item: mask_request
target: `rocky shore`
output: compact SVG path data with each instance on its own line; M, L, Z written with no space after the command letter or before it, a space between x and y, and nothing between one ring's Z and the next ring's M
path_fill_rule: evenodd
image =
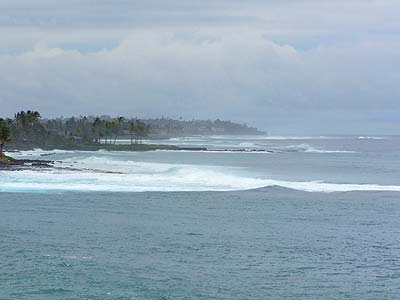
M1 156L0 159L0 171L3 170L14 171L30 169L48 168L52 168L54 163L53 161L47 160L34 160L24 159L18 160L5 156Z
M169 145L138 145L142 147L131 148L131 145L109 145L109 147L85 147L72 150L101 150L99 149L110 151L146 151L163 150L186 151L216 152L256 152L277 153L272 150L246 149L221 149L211 150L204 147L181 147ZM0 158L0 171L4 170L11 171L17 171L22 170L33 169L54 168L54 161L49 160L35 159L34 160L28 159L15 159L6 155L2 155ZM40 156L50 156L55 153L48 153L47 154L43 154ZM12 152L19 152L16 150L12 150Z

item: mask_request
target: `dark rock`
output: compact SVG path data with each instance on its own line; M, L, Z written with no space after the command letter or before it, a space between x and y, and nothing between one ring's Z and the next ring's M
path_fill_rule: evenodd
M15 160L8 163L0 162L0 170L3 170L14 171L31 169L46 168L53 168L54 166L53 167L54 162L53 161L45 160L36 160L23 159L19 160Z

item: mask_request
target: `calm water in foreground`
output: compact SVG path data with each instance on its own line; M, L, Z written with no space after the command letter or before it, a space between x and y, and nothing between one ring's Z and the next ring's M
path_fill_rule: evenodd
M145 153L34 151L15 154L20 157L56 159L59 170L0 172L0 299L269 299L396 299L400 297L400 141L396 138L374 139L344 138L282 139L198 137L170 142L194 145L205 145L214 149L274 149L275 153L234 153L230 152L198 153L157 152Z

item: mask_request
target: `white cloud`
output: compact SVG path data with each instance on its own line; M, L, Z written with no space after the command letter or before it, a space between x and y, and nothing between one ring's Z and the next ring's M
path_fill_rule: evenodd
M245 4L238 1L203 1L195 7L188 5L186 1L97 1L73 2L59 1L58 5L41 0L34 8L30 1L17 1L6 5L1 2L0 29L3 37L0 41L0 106L6 115L19 109L36 108L48 115L94 113L214 117L218 116L245 120L255 118L260 123L263 115L286 112L305 116L306 111L327 112L348 110L359 114L373 110L391 111L400 109L399 96L400 43L395 35L400 28L395 11L400 5L393 1L251 1Z

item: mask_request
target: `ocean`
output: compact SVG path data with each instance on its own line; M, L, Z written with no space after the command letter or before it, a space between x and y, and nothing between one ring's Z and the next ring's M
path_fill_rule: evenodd
M15 171L0 171L0 299L255 299L398 299L400 295L400 139L395 136L321 136L317 137L225 136L199 136L147 142L166 143L188 147L206 147L212 151L174 151L128 152L39 150L9 153L17 158L54 160L56 168L50 169Z

